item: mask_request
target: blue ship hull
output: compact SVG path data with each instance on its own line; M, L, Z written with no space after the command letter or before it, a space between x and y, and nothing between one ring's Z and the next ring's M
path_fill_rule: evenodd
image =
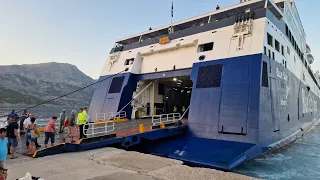
M168 139L142 143L136 150L144 152L181 160L187 164L199 166L230 170L244 162L271 151L285 146L298 138L310 128L319 117L319 97L314 94L307 85L302 82L282 65L262 54L245 56L195 63L191 69L178 70L166 72L166 78L186 75L190 75L193 85L188 120L188 129L186 135ZM163 72L150 74L138 75L129 73L117 75L124 78L121 91L117 93L108 93L112 78L102 82L96 89L90 107L90 113L93 117L96 113L117 112L129 102L139 80L163 78ZM131 117L131 106L123 110Z

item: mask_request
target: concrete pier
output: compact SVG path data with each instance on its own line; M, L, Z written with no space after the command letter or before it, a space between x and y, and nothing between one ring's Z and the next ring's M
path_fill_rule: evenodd
M236 180L240 180L255 179L250 177L228 172L224 172L212 169L190 167L183 165L181 161L174 160L161 157L111 148L102 148L89 151L62 154L35 159L21 155L16 159L12 160L8 158L7 162L8 174L8 180L24 177L27 172L29 172L34 176L43 178L46 180L117 180L123 179L138 180L195 180L193 179L202 180L227 180L231 179Z

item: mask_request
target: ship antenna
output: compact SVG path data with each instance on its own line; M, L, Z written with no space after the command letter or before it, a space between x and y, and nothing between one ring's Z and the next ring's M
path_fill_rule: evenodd
M170 34L173 33L173 27L172 23L173 19L173 0L172 0L171 13L171 19L170 30L169 34L170 32Z

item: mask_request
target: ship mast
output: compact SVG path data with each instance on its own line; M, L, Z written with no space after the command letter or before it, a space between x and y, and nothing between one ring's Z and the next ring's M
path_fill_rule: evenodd
M173 21L173 0L172 0L171 13L171 22L169 32L169 34L173 33L173 25L172 27Z

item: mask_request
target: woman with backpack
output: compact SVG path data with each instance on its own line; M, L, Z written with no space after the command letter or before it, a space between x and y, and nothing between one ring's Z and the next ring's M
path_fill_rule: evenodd
M75 133L77 132L76 119L76 112L77 111L73 110L70 115L70 117L68 117L68 125L67 123L68 133L64 136L63 141L65 142L67 137L70 137L71 139L71 143L72 143L76 142L72 139L75 137Z

